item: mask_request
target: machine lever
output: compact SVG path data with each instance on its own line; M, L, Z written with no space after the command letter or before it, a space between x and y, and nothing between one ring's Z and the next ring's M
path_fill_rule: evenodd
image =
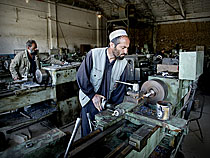
M91 114L87 113L87 117L90 129L90 132L94 131L92 129L92 127L90 117L90 115Z
M134 84L120 81L116 81L114 82L119 83L132 86L134 91L138 92L139 90L139 84L135 83Z
M81 122L81 118L77 118L73 131L73 132L70 139L65 153L64 158L67 158L67 155L70 147L73 142L76 135L78 129Z

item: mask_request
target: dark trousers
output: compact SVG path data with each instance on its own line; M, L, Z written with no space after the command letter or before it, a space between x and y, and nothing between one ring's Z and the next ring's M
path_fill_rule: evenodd
M95 116L98 112L99 114L99 112L95 107L92 101L93 100L89 101L83 108L82 106L81 115L82 120L81 127L81 136L83 137L89 134L90 133L90 129L89 124L87 117L87 113L89 113L90 117L91 122L92 121L95 120Z

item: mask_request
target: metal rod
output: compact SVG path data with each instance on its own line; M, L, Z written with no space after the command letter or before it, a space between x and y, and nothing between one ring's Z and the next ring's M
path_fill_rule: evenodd
M92 127L90 117L90 115L91 114L87 113L87 117L90 129L90 132L94 131L92 129Z
M120 81L116 81L114 82L121 83L126 85L130 85L133 86L134 84L129 83Z
M81 118L77 118L74 128L74 129L69 142L65 153L64 158L66 158L70 147L72 143L73 142L75 137L81 121Z

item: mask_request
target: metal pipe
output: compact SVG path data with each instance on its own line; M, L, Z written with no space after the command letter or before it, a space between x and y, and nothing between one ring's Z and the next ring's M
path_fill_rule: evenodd
M50 49L54 48L53 47L53 39L52 26L52 21L50 17L51 17L51 5L52 4L48 3L48 10L49 12L47 20L49 20L49 24L48 22L49 26L49 33L50 39L49 37L50 43Z
M72 142L73 142L75 137L81 121L81 118L77 118L74 128L74 129L69 142L65 153L64 158L66 158L70 147L71 147Z
M55 15L56 29L56 40L57 48L59 48L59 39L58 26L58 15L57 2L55 2Z
M96 17L96 30L97 40L96 38L97 42L97 47L100 47L100 30L99 32L100 26L100 21L101 17L100 19L97 15Z

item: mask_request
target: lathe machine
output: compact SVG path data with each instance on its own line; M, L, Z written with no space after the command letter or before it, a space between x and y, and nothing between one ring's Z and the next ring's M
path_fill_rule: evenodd
M148 81L144 82L140 90L133 84L127 84L133 87L127 93L124 102L114 107L110 105L104 106L108 108L95 116L95 122L88 123L96 129L89 135L73 143L68 153L68 157L128 157L140 157L144 158L149 157L153 158L156 157L175 157L177 152L178 152L183 141L184 136L188 133L188 119L197 87L197 83L198 77L202 74L203 60L204 55L203 51L198 50L194 52L180 52L179 61L179 65L164 65L164 72L160 75L149 76ZM171 67L174 71L174 66L176 66L175 71L177 72L177 68L179 67L179 72L174 75L166 75L165 71L171 71Z
M33 147L37 148L35 144L31 145L27 144L30 140L36 140L36 144L41 148L39 145L43 140L40 140L40 136L43 139L45 136L51 134L50 140L44 143L45 145L54 142L57 138L57 136L61 137L67 135L57 128L71 122L79 115L80 109L78 105L78 99L76 91L78 91L76 80L76 70L80 64L79 62L73 62L62 66L56 65L46 67L42 67L42 69L36 71L36 83L30 78L23 78L23 80L19 80L10 82L1 82L0 105L0 157L11 157L11 155L16 155L14 157L22 157L15 152L11 152L19 148L19 146L25 144L24 147ZM29 127L30 125L41 124L47 129L43 132L35 130L30 130ZM51 126L48 125L53 123L53 125ZM23 149L26 155L27 152ZM50 123L47 121L50 120ZM35 136L39 135L39 137Z

